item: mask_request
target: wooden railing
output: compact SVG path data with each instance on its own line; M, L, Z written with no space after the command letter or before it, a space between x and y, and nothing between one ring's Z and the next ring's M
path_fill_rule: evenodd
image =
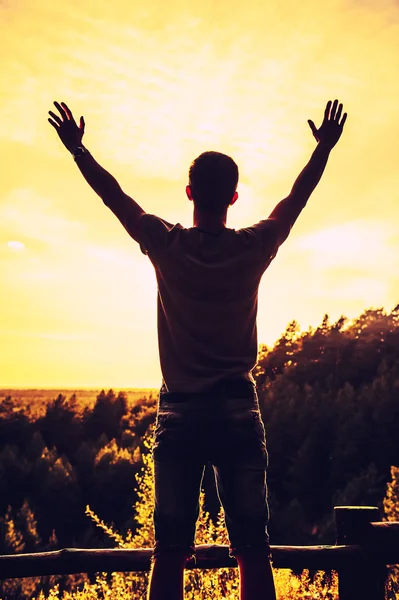
M339 600L384 600L387 566L399 564L399 522L378 522L379 515L377 507L334 507L337 534L335 546L272 546L272 561L274 567L296 570L308 569L338 572ZM68 548L62 550L32 554L21 554L0 556L0 579L32 577L37 576L103 572L128 572L149 571L152 549L86 549ZM196 549L196 563L191 561L187 563L186 568L212 569L226 567L237 567L237 560L229 558L228 546L216 545L198 545Z

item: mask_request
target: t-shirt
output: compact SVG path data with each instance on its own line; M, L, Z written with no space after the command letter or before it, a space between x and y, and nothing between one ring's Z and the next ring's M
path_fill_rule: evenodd
M154 215L146 213L140 218L139 241L142 252L148 256L155 269L158 288L157 311L158 338L160 362L163 379L163 390L174 392L199 392L206 391L222 380L242 378L253 382L252 370L256 366L258 353L257 327L258 287L263 274L278 251L277 226L273 219L263 220L250 227L237 230L226 227L218 234L201 231L198 227L185 228L179 223L174 225Z

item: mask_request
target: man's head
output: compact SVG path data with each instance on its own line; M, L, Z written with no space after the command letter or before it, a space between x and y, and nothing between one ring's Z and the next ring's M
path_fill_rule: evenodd
M237 166L232 158L224 154L213 151L207 151L198 156L192 163L189 170L189 184L186 188L186 192L189 199L194 201L194 205L200 212L215 215L221 215L227 210L228 206L234 204L239 195L236 191L239 175Z

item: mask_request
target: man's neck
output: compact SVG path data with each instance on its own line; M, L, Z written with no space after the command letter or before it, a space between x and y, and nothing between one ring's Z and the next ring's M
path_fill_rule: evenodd
M226 228L227 215L227 211L220 215L213 215L205 213L201 213L195 210L194 209L193 220L193 226L204 231L212 233L217 233L221 231Z

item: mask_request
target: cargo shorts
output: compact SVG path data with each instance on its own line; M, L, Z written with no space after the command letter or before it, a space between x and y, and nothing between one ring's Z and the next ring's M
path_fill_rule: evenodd
M245 379L224 381L207 392L195 393L160 392L152 454L154 462L154 519L155 541L152 558L173 554L195 561L195 532L200 509L199 498L205 466L209 463L214 471L218 496L224 511L225 524L229 539L229 556L234 557L247 549L265 551L270 555L269 538L267 528L269 513L267 494L266 473L268 462L264 426L261 418L255 385Z

